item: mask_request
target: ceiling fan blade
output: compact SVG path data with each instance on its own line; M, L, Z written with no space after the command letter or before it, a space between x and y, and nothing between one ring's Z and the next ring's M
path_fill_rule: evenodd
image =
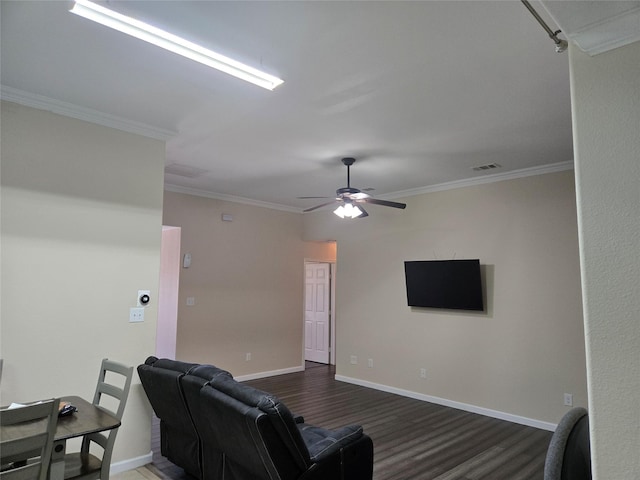
M372 198L366 198L359 201L359 202L375 204L390 207L402 209L406 209L406 204L402 203L383 200Z
M328 202L312 207L308 209L303 210L304 213L313 211L315 210L334 203L337 201L335 200L331 200L333 201Z
M363 218L369 216L368 212L360 205L358 205L358 207L362 212L362 214L355 218Z
M363 200L368 198L372 198L368 194L364 192L359 191L356 193L354 193L350 195L350 198L354 200Z

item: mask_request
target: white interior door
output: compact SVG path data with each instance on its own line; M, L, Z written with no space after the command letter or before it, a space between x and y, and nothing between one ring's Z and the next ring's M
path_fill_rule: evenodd
M330 265L326 263L307 263L305 269L305 360L329 364L330 313Z

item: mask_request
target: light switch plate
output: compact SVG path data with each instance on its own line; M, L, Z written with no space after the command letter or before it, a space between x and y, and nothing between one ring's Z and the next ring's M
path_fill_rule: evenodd
M143 322L144 320L144 316L145 308L143 307L131 307L130 310L130 315L129 322L132 323Z

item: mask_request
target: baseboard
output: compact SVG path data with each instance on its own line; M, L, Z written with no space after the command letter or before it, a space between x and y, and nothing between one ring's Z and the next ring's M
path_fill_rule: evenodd
M276 370L261 372L234 377L235 380L241 382L280 375L291 373L300 372L305 370L304 366L299 366Z
M557 425L552 423L542 421L498 411L433 396L376 383L354 378L344 376L335 374L336 380L403 396L419 400L428 402L474 413L523 425L550 431L555 431Z
M137 457L114 463L111 464L110 469L110 475L115 475L120 473L138 468L148 464L152 462L153 453L151 450L149 453L142 456Z

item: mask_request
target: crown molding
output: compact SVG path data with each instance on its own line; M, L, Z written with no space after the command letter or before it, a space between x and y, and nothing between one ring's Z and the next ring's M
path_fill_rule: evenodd
M492 183L496 182L546 174L570 170L574 168L573 161L567 161L541 166L528 168L501 173L466 179L449 182L423 187L394 192L378 196L378 198L387 199L394 199L441 191Z
M6 86L0 84L0 99L38 109L43 110L136 134L165 141L177 133L163 129L71 104ZM572 160L548 165L489 175L389 193L377 196L379 198L388 200L441 191L491 183L508 180L569 170L574 168ZM165 190L169 191L259 207L294 213L303 213L303 209L294 207L225 194L220 194L204 190L186 187L165 183Z
M394 192L377 196L377 198L389 200L423 194L497 182L570 170L574 168L573 161L568 161L548 165L523 169L480 177L444 183L430 186ZM165 190L168 191L232 202L294 213L303 213L303 209L277 204L224 194L219 194L209 191L170 184L165 184Z
M606 52L636 42L640 40L640 1L574 2L568 2L541 0L543 6L567 38L572 41L584 52L591 56Z
M3 85L0 85L0 98L3 100L73 118L143 136L165 141L174 136L178 132L168 130L127 119L54 99Z
M242 204L283 211L293 213L302 213L302 209L284 205L260 201L226 194L220 194L203 190L170 184L165 184L164 189L171 192L191 195Z

